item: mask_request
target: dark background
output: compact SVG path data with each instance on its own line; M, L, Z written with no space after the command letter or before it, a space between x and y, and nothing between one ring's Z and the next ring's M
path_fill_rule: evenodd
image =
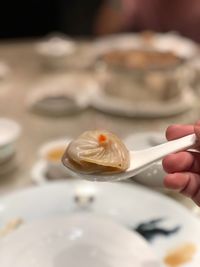
M93 20L102 1L100 0L48 0L50 1L42 0L31 0L23 1L1 0L0 5L0 38L12 38L42 36L55 31L59 31L74 36L91 35L93 31Z

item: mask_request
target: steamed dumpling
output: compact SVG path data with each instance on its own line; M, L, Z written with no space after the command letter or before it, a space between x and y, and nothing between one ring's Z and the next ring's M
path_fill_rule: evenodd
M65 153L62 160L64 165L72 169L85 173L111 172L114 171L125 171L129 166L130 161L129 158L129 152L125 146L119 138L110 132L98 130L92 131L86 131L80 136L69 144Z

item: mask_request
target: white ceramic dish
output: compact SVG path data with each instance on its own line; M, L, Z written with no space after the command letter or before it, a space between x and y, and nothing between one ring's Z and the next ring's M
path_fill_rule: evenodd
M55 35L50 37L45 40L38 42L35 46L35 50L36 52L39 56L41 60L41 63L47 67L54 68L58 68L67 66L67 60L69 56L73 55L76 51L77 47L76 43L72 40L64 36Z
M53 165L49 164L46 160L38 160L33 166L30 173L33 183L38 185L42 185L46 183L54 181L70 179L75 179L71 176L70 176L65 167L61 164Z
M33 87L27 97L27 105L28 109L42 113L54 115L67 115L76 112L80 111L87 108L89 104L91 95L98 90L98 84L94 78L86 74L81 73L73 73L69 74L59 74L51 75L51 77L48 76L43 79L34 86Z
M72 54L75 50L75 43L71 40L58 37L55 36L46 41L39 43L36 46L36 50L39 54L52 57L59 57L64 56L68 54Z
M47 161L45 160L40 160L36 162L32 168L30 173L31 177L32 180L34 184L41 185L46 183L49 182L48 174L49 170L49 165ZM56 175L54 179L62 179L62 176L60 174L60 170L56 171ZM53 176L54 178L54 175Z
M131 229L143 230L143 235L149 240L152 247L155 252L161 261L171 249L172 250L187 243L191 243L195 245L197 250L195 254L191 259L184 267L199 267L200 257L200 242L199 238L200 232L200 222L198 218L181 205L167 197L155 192L134 184L110 183L94 183L83 181L67 181L69 182L52 183L39 187L30 188L25 190L0 199L0 227L4 227L6 223L15 218L21 218L26 222L31 222L40 219L46 219L70 214L80 212L89 212L93 214L102 215L122 224ZM82 197L85 201L85 206L82 205Z
M172 33L164 34L156 34L152 44L155 49L159 49L161 51L171 51L184 58L191 58L196 56L199 52L199 48L197 44L190 39L179 35L179 34L175 32L170 32Z
M0 267L9 267L13 266L18 267L31 267L35 266L42 267L58 267L71 266L76 267L83 266L91 267L95 266L104 267L110 266L111 267L130 267L134 265L136 267L153 267L160 266L151 248L137 233L132 232L113 222L107 219L100 218L93 215L77 214L76 215L60 218L50 219L36 222L22 226L16 231L5 238L0 243Z
M50 159L49 154L50 153L54 151L59 150L64 152L65 151L68 144L69 144L70 140L69 138L61 138L59 139L53 140L42 145L40 149L39 148L38 156L39 160L34 166L31 172L31 176L34 182L38 183L39 181L42 183L48 180L48 177L54 179L61 179L65 177L68 177L66 170L61 161L61 157L60 159Z
M191 89L187 88L188 89L183 90L180 97L174 99L170 101L150 103L151 102L142 102L138 103L131 101L125 100L118 97L110 96L102 90L97 90L96 93L92 96L91 105L96 109L110 114L131 117L138 117L153 118L166 117L180 114L192 109L195 104L195 98L193 93Z
M94 45L94 55L96 52L96 60L94 64L95 70L108 76L107 81L103 86L105 89L98 92L94 97L92 101L93 107L101 111L113 114L134 117L147 117L151 118L158 117L166 117L180 114L189 110L193 107L195 98L192 90L189 86L192 73L189 63L194 56L197 56L198 48L196 44L190 40L182 37L175 33L159 34L155 33L147 34L129 34L115 35L98 40ZM166 69L141 71L128 70L122 67L116 68L102 60L101 56L109 51L120 50L131 50L129 49L142 50L151 50L159 52L172 52L179 58L184 59L183 64L179 64L172 70ZM166 102L161 100L166 98ZM106 93L107 89L109 93Z
M21 132L21 128L18 123L12 120L5 118L0 118L0 162L4 161L9 158L14 154L15 149L14 145L16 141L19 137Z
M60 162L59 158L56 162L56 160L52 160L48 159L48 153L53 151L57 149L65 150L67 146L71 140L70 138L66 137L67 138L63 138L52 140L42 145L39 150L38 154L39 158L47 161L51 164L56 165L59 163L61 163Z

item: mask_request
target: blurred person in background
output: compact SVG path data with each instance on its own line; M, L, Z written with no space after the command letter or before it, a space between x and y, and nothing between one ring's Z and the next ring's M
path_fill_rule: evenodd
M31 0L27 1L23 0L19 1L3 0L0 5L0 38L14 38L42 36L46 35L52 32L62 32L69 35L77 36L93 35L93 27L96 15L99 8L102 3L102 0L45 0Z
M54 31L62 32L69 35L82 36L100 35L128 31L132 31L137 32L147 30L162 32L171 31L177 31L186 36L200 42L200 0L83 0L43 0L45 1L34 0L24 1L26 0L16 1L7 0L1 2L0 13L0 38L22 37L42 36Z
M105 0L99 10L96 20L94 30L95 34L101 35L127 31L132 31L137 32L147 30L159 32L176 31L185 36L199 42L200 40L200 0Z

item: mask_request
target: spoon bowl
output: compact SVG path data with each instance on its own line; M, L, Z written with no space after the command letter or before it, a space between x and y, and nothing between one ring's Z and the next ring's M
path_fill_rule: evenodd
M84 179L92 181L102 181L106 182L106 181L110 182L124 180L133 177L147 168L152 164L157 161L161 159L169 154L174 153L181 151L187 150L194 147L197 141L195 133L187 136L174 140L149 148L141 150L135 151L129 151L130 155L130 165L128 169L123 172L112 172L90 173L84 173L74 169L70 169L69 167L64 164L67 168L71 175Z

